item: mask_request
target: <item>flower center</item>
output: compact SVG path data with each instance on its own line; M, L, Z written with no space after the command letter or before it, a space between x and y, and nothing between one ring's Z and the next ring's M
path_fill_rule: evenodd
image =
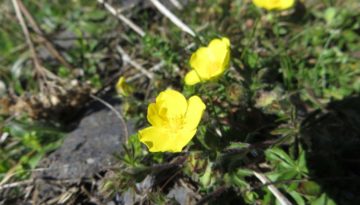
M179 130L183 128L184 124L184 118L181 116L177 117L174 117L168 118L167 122L167 127L172 130Z
M185 116L173 113L172 112L171 114L167 108L163 108L161 109L160 110L159 115L162 119L164 123L166 128L173 131L179 130L183 128L184 126L184 117Z

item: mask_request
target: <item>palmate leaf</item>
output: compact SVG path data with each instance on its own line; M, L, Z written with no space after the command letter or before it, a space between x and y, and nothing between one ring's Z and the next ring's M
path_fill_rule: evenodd
M300 155L297 160L292 159L287 153L279 148L274 148L267 150L265 153L267 159L272 165L274 169L266 175L273 181L283 181L295 179L298 179L304 176L307 176L308 172L308 169L306 165L306 159L305 152L301 151ZM294 184L295 187L290 188L291 183L290 185L289 183L288 190L288 191L296 189L297 186L298 185Z

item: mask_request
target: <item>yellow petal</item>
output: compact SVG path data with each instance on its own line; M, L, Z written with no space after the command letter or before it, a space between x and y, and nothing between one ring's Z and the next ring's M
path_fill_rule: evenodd
M268 10L283 10L288 9L294 6L295 2L295 0L253 0L253 2L256 6L267 9Z
M203 102L200 97L196 96L192 96L188 101L188 108L185 115L184 129L192 130L197 128L198 125L202 117L203 113L206 108L206 106Z
M194 85L200 82L201 81L198 75L195 70L192 70L188 72L185 77L185 83L188 85Z
M152 126L139 131L139 138L141 142L145 144L148 148L150 152L181 152L183 148L187 145L195 134L197 130L186 130L175 132L173 132L170 130L158 127L154 127Z
M196 70L196 72L202 80L206 80L210 79L211 76L209 71L213 65L213 60L215 57L207 47L201 47L194 53L193 53L190 59L190 65L192 69Z
M184 147L189 143L196 133L197 130L195 129L193 130L181 130L181 131L177 133L176 132L175 139L171 142L168 144L171 145L171 152L181 152Z
M224 37L220 39L214 39L210 42L208 47L213 50L218 51L216 50L221 50L226 51L230 46L230 42L228 38Z
M153 125L152 127L148 127L144 129L139 131L139 140L147 146L150 152L162 152L169 151L169 145L172 138L172 134L165 129L158 127L154 127Z
M258 7L262 8L266 8L264 6L264 1L262 0L252 0L252 1L254 4L255 5Z
M163 118L167 119L176 118L183 116L185 114L187 107L187 103L186 99L182 94L177 91L170 89L168 89L160 93L156 99L156 110L158 111L158 115Z
M215 39L211 41L207 47L203 47L199 48L196 52L192 54L190 61L191 68L195 70L201 80L209 80L215 78L224 72L227 68L229 63L230 57L230 42L228 38L223 38L219 39ZM194 74L191 75L194 76Z
M118 80L118 81L115 87L118 94L120 95L127 96L131 95L133 91L133 87L127 83L125 77L121 76Z
M222 43L226 45L225 46L229 48L230 46L230 40L228 38L224 37L220 39L222 40L220 41L224 42Z
M279 6L278 5L278 9L283 10L288 9L294 6L295 2L295 0L283 0L279 1L281 2Z
M255 5L258 7L263 8L265 8L265 1L263 0L252 0L252 1L254 4Z
M147 118L150 124L154 126L162 126L167 122L164 122L164 119L163 119L159 116L158 111L156 107L156 105L155 103L151 103L148 107L147 116Z
M223 63L222 65L223 71L227 68L228 68L230 60L230 42L228 38L222 38L223 43L226 47L224 53L225 51L225 56L222 63Z
M230 42L228 38L222 38L220 39L215 39L210 42L209 46L208 46L211 51L212 54L213 52L213 56L216 56L213 61L213 67L212 74L210 74L214 77L219 75L224 72L224 71L227 67L229 63L230 57Z
M148 114L147 116L148 120L153 126L143 129L139 131L139 140L146 145L151 152L180 152L191 140L195 134L202 115L206 107L202 100L197 96L193 96L187 101L185 97L180 93L174 90L168 89L168 90L161 92L157 98L155 103L151 103L148 108Z

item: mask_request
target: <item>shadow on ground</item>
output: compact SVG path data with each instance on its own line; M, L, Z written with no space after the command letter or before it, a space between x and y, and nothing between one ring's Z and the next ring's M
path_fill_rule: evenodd
M360 96L359 96L332 103L328 106L326 113L318 111L313 113L310 117L303 122L301 130L302 141L307 153L307 161L310 173L310 177L313 178L336 204L360 204L360 198L359 192L360 188Z

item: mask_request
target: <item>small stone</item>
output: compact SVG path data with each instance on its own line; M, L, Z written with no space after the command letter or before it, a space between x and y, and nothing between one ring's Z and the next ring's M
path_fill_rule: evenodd
M88 158L86 161L87 164L91 164L95 163L95 160L92 158Z

